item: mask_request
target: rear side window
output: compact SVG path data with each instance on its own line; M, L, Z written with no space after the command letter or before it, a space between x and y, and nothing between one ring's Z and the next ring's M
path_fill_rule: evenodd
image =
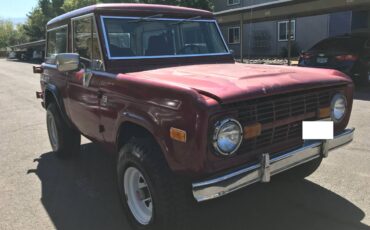
M67 51L67 30L68 32L67 26L64 26L59 28L50 30L47 33L47 46L46 59L46 63L53 64L55 64L55 56L60 53L66 53Z

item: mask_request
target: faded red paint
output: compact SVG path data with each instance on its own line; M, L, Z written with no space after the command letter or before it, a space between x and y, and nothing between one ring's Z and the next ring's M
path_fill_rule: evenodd
M117 152L121 124L129 122L142 126L152 134L161 148L171 169L176 173L198 178L250 162L248 155L225 158L216 156L209 147L210 125L215 119L220 119L230 116L231 111L226 110L222 107L228 103L294 92L304 91L338 85L347 96L350 111L353 97L353 84L349 77L339 72L331 70L276 66L236 64L229 54L217 56L164 58L137 60L108 60L104 43L101 44L106 71L93 71L93 76L89 87L83 87L82 71L66 74L57 72L55 65L43 64L43 75L50 80L42 80L43 95L48 84L53 85L58 89L63 112L72 125L85 136L100 144L109 152ZM88 7L59 16L47 24L48 29L67 24L70 29L71 18L90 13L95 14L100 40L103 41L99 15L148 16L163 13L166 17L187 18L197 16L204 18L213 18L212 13L187 8L152 5L130 4L108 4ZM181 143L170 138L170 127L181 129L187 131L187 143ZM336 126L336 130L345 129L350 116L349 112L341 124ZM101 95L108 97L108 105L101 106ZM72 52L72 41L69 35L68 52ZM104 131L99 133L100 127L104 127Z
M152 81L169 83L180 86L185 86L196 90L201 93L204 92L223 103L227 103L242 100L250 99L266 95L276 94L305 89L322 87L323 85L327 86L351 83L351 79L347 76L339 71L308 68L276 66L270 65L251 65L235 63L231 63L221 64L214 64L192 65L157 69L148 71L136 72L127 74L127 76L133 76L144 79L148 79Z

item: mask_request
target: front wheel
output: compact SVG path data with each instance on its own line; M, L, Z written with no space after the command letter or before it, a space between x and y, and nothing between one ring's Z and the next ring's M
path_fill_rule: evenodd
M157 144L149 138L133 138L121 148L118 157L117 167L119 191L122 203L130 223L135 230L165 230L182 229L189 216L188 206L195 201L190 199L190 186L175 176L170 170Z
M132 214L136 220L139 224L144 225L148 225L153 218L153 202L151 192L148 184L143 174L137 167L132 166L125 169L124 175L123 184L125 196L126 196L127 204Z

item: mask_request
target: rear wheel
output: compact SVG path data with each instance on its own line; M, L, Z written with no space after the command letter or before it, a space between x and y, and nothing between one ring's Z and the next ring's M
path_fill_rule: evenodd
M80 145L81 137L79 133L68 126L61 117L60 113L55 103L51 103L47 108L47 113L46 117L48 134L51 146L54 152L56 153L58 157L63 158L69 157L76 153L78 153L80 149Z

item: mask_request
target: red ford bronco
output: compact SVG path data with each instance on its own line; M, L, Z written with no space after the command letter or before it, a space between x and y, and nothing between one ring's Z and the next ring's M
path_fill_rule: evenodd
M195 9L158 5L126 4L104 4L86 7L54 18L47 25L47 42L45 63L34 68L34 73L41 73L41 92L37 93L47 111L46 119L49 137L53 151L62 159L79 152L81 134L103 147L105 151L117 154L117 169L119 192L129 220L135 229L179 229L185 216L184 211L188 204L214 199L256 182L270 182L270 176L289 170L283 173L291 178L302 179L315 171L331 149L349 143L353 138L354 129L346 129L351 113L353 97L353 82L345 74L332 70L277 66L239 64L235 62L223 38L217 23L212 13ZM328 140L302 140L303 121L322 121L331 123L333 138Z

